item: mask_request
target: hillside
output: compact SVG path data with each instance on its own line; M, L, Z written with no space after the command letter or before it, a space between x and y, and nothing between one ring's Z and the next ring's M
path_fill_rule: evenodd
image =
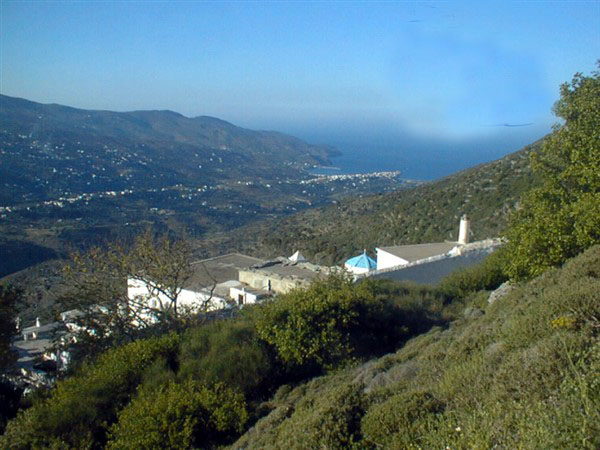
M294 215L267 223L256 224L224 237L242 250L257 246L264 255L292 254L296 249L315 261L330 264L338 264L366 248L371 252L377 246L395 245L452 240L457 240L459 218L463 213L468 214L472 222L472 241L497 236L506 226L508 215L517 203L520 195L537 183L530 166L530 153L539 148L540 141L532 145L495 161L468 169L442 179L406 190L401 190L391 193L342 199L334 204L301 212Z
M164 187L176 184L195 185L239 177L246 178L269 178L275 175L298 174L292 169L327 162L330 150L307 144L296 138L274 132L246 130L219 119L208 117L189 118L171 111L151 111L119 112L82 110L54 104L47 105L16 98L0 96L0 136L2 147L2 161L0 173L4 185L0 199L0 205L9 206L26 201L52 200L87 192L133 190Z
M596 246L558 269L513 290L489 305L485 291L471 296L460 316L448 328L434 327L428 332L409 341L396 353L296 386L283 385L264 407L271 411L229 448L243 449L358 448L535 448L592 449L600 446L600 339L600 247Z
M307 290L281 295L278 300L243 310L237 317L192 327L179 335L171 333L113 348L56 385L47 396L33 396L31 405L10 422L0 442L4 448L211 448L252 449L361 448L533 448L596 449L600 443L600 385L597 380L600 369L600 246L595 247L529 283L516 286L490 304L487 290L448 299L440 290L382 281L353 284L340 278L314 284Z

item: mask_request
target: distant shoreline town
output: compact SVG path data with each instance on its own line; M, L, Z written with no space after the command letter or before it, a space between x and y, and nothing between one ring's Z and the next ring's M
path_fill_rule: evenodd
M307 180L301 181L300 184L307 184L320 183L332 181L344 181L374 179L374 178L401 179L404 183L415 184L420 184L424 181L409 179L405 179L401 178L402 172L398 170L396 171L384 171L346 174L329 174L309 173L314 178ZM314 169L320 169L341 170L340 168L326 167L321 166Z

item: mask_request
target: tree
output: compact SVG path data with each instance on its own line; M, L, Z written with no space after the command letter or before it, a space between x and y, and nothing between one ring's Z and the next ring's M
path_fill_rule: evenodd
M576 73L571 82L561 85L561 97L554 107L554 113L565 121L562 125L556 125L552 134L543 142L540 152L532 154L532 169L542 175L543 185L530 191L523 197L520 207L512 216L505 236L508 240L506 254L511 256L507 260L505 270L513 280L527 279L538 275L550 267L556 266L600 241L600 72L596 71L590 77Z
M65 267L64 276L68 291L61 300L61 307L78 310L75 320L78 326L77 339L78 347L85 349L85 353L97 353L115 344L127 342L154 332L177 327L182 319L178 299L185 281L192 275L190 247L184 241L175 241L164 236L156 240L149 231L136 238L133 244L129 246L116 242L104 248L96 247L84 253L76 252L71 255L71 262ZM131 279L140 281L151 295L129 298L127 286ZM156 300L150 303L149 296Z

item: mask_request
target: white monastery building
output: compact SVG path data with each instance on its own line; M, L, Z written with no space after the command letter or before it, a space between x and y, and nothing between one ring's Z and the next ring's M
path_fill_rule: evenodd
M428 261L432 258L438 257L442 255L455 256L460 255L463 249L469 242L469 234L470 222L467 216L463 215L460 222L459 233L459 238L457 242L446 242L384 247L376 248L377 260L377 270L399 267Z

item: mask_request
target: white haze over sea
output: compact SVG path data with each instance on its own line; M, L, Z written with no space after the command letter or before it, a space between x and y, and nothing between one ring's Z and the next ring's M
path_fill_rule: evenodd
M533 143L551 131L548 126L538 126L534 124L525 126L507 126L512 124L498 124L486 133L469 138L453 139L431 136L417 136L380 130L379 132L342 133L312 132L297 130L295 134L311 143L331 146L341 152L341 156L332 158L332 168L316 169L310 173L331 174L348 174L401 170L403 179L434 180L473 166L500 158Z

